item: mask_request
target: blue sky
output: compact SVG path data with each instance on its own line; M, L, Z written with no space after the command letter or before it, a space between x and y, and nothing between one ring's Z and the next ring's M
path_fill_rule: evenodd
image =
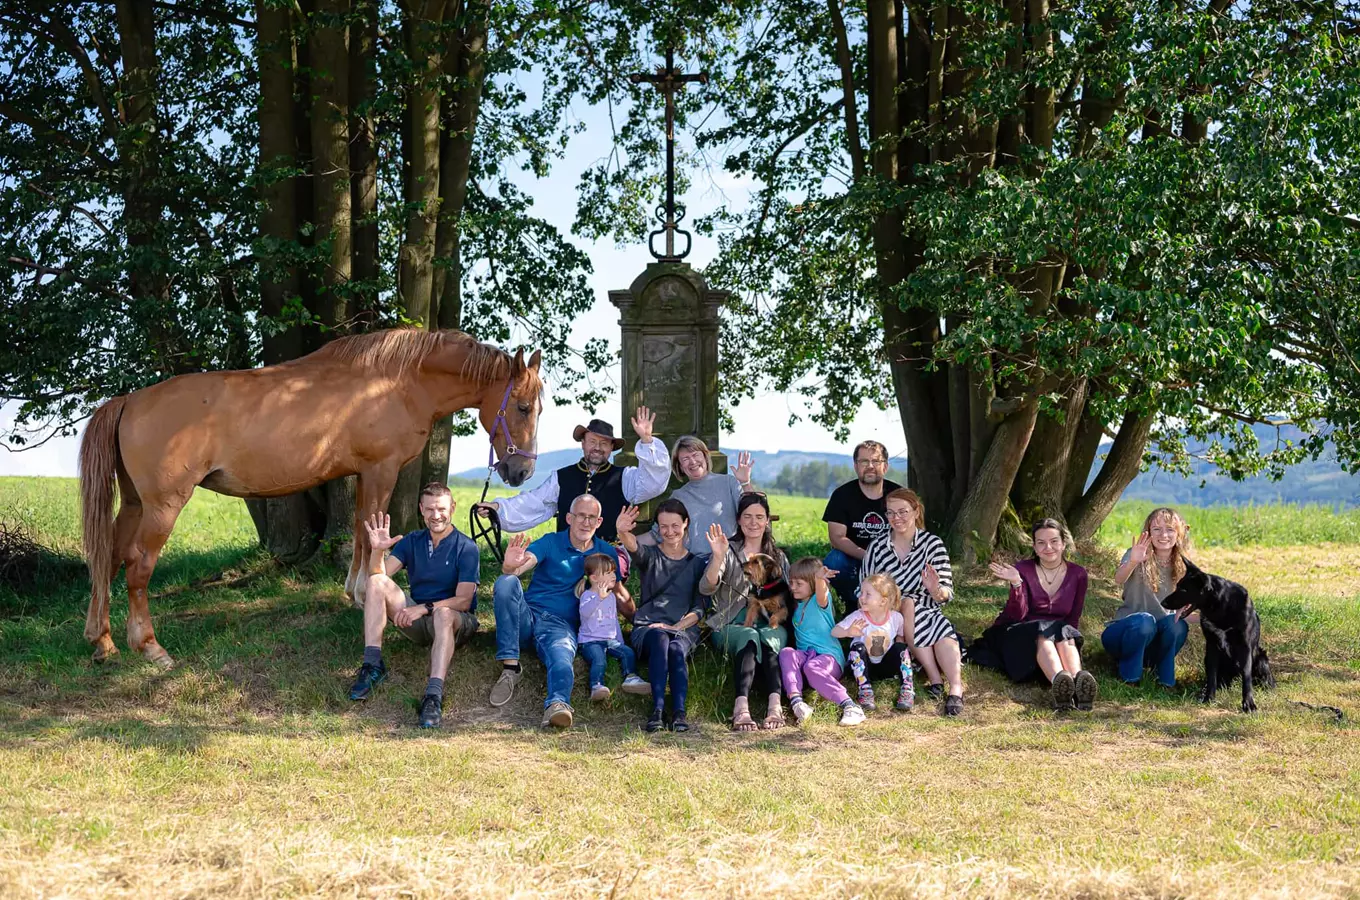
M790 449L847 453L858 440L875 439L885 444L894 455L904 454L905 442L896 409L882 412L867 404L857 414L848 444L838 443L830 433L806 420L789 427L789 413L808 411L803 397L766 391L736 408L734 433L720 435L721 447L775 451ZM522 173L516 182L534 198L536 213L569 234L575 213L576 187L581 171L607 156L612 142L609 121L603 109L580 104L572 111L587 127L574 138L548 178L539 180ZM617 246L611 241L594 241L573 237L573 241L590 255L594 270L590 280L595 296L594 306L574 324L573 343L581 347L589 336L607 336L616 351L619 341L617 310L607 301L608 290L626 288L652 259L644 245ZM19 453L0 449L0 476L21 474L74 476L78 438L53 439L43 447ZM717 168L690 172L692 185L684 199L690 223L722 204L742 206L752 186ZM576 406L554 406L549 404L540 423L540 449L548 451L569 446L574 425L587 421L591 414ZM486 436L481 433L453 440L450 471L459 471L485 464ZM715 241L696 236L688 261L701 271L717 252ZM623 417L616 389L598 415L619 427ZM614 390L621 380L617 364L596 380ZM0 406L0 431L7 430L15 409Z

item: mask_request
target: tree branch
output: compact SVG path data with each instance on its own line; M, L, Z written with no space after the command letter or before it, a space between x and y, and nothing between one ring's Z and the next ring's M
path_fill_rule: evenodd
M13 121L27 126L35 132L49 136L87 158L108 169L117 169L114 161L95 148L93 142L87 142L82 146L81 142L47 123L8 103L0 101L0 115Z

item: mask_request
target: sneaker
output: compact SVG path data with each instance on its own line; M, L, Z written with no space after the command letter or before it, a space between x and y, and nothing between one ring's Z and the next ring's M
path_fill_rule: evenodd
M590 700L596 702L607 700L612 695L610 690L605 684L597 684L592 687L589 697Z
M853 727L862 724L866 719L865 713L861 707L854 704L850 704L843 708L839 722L839 725L845 727Z
M1086 670L1080 670L1074 678L1074 702L1077 709L1083 711L1091 711L1098 692L1098 683L1093 674Z
M863 711L871 711L876 710L875 696L872 687L866 686L858 690L858 704Z
M442 697L434 694L426 694L422 700L419 710L418 725L422 728L439 728L442 722Z
M800 698L791 704L793 714L798 725L803 725L806 720L811 717L813 710L807 703Z
M630 694L651 695L652 691L651 684L636 674L626 676L621 686L622 692Z
M515 688L522 677L522 671L518 672L503 667L501 675L491 690L489 700L491 707L501 707L505 705L512 699Z
M1060 671L1054 678L1051 685L1051 694L1054 711L1060 711L1072 708L1075 689L1075 683L1072 675L1065 671Z
M658 707L654 707L648 717L644 726L644 730L649 733L655 733L660 731L664 728L663 717L663 710Z
M573 720L573 710L566 702L556 701L546 707L542 723L543 727L551 726L564 729L571 727Z
M915 697L914 692L910 687L903 685L900 689L894 704L894 708L898 711L903 712L911 712L914 707L914 701Z
M675 732L680 733L688 732L690 729L687 719L686 710L683 708L676 710L673 716L669 727Z
M955 717L961 714L964 705L962 695L950 695L945 699L944 715L950 717Z
M943 683L935 683L927 686L925 692L931 699L937 701L944 698L944 687Z
M367 699L374 688L387 677L387 669L384 663L380 663L376 666L365 662L359 669L349 693L349 699L353 701L361 701Z

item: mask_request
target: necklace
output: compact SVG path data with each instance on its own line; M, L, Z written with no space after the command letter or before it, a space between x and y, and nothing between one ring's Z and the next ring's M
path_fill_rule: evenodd
M1051 579L1045 574L1049 570L1041 564L1036 566L1036 570L1040 581L1045 590L1051 594L1053 588L1059 585L1065 576L1066 567L1066 563L1064 562L1052 570L1059 573Z

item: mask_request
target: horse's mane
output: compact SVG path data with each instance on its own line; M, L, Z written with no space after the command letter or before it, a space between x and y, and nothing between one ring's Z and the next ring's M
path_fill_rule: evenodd
M314 355L344 361L360 369L403 372L419 367L430 354L446 341L464 344L466 351L461 372L462 376L478 383L508 377L512 359L506 351L492 345L478 342L467 334L457 331L428 331L411 328L401 328L346 336L333 341L316 351Z

